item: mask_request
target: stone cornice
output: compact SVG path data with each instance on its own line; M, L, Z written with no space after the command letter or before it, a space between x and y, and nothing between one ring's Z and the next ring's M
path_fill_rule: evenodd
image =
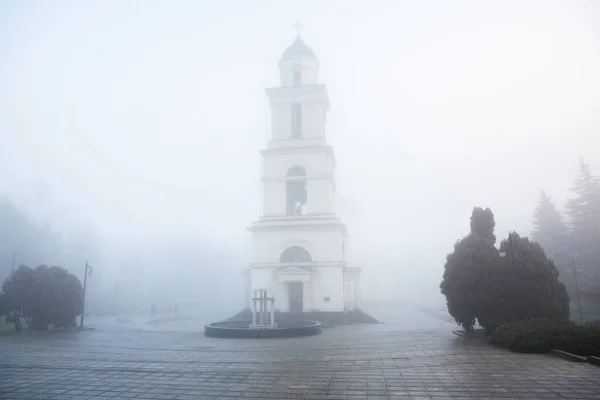
M324 261L322 262L306 262L302 263L298 262L294 263L250 263L250 268L276 268L274 269L292 267L309 268L334 267L340 267L345 268L346 264L341 261Z
M280 181L291 181L314 180L333 180L333 174L313 174L315 175L297 176L290 177L286 176L265 177L261 177L261 182Z
M338 218L311 218L308 216L303 216L301 217L286 217L265 219L253 222L251 226L246 228L247 230L252 232L263 231L278 231L301 230L339 230L344 236L348 234L345 226Z
M280 154L291 153L327 153L333 157L333 150L332 146L328 145L318 145L316 146L305 146L283 147L273 148L267 149L263 149L259 151L261 155L266 156L271 156Z
M359 275L362 273L362 269L359 267L346 267L345 272L346 275Z
M310 220L340 220L336 218L334 213L308 213L307 215L299 216L290 216L286 214L276 214L264 215L260 217L259 221L254 222L285 221L296 221L300 222Z
M266 93L270 100L271 104L288 103L299 101L304 103L315 102L323 103L325 107L325 111L329 111L330 107L326 85L322 84L317 84L315 85L306 85L286 87L274 87L265 89Z

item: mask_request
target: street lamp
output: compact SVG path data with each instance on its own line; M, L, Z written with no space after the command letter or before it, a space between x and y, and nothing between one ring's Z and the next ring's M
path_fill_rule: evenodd
M86 260L84 275L83 296L83 301L82 310L80 318L80 329L83 329L84 325L84 321L85 303L86 294L87 278L88 274L91 275L92 271L92 270L91 266L89 266L87 261Z
M514 253L513 242L511 234L511 232L509 232L507 240L508 242L508 246L511 253L511 263L515 262L514 261ZM503 258L507 255L506 251L499 251L499 256Z

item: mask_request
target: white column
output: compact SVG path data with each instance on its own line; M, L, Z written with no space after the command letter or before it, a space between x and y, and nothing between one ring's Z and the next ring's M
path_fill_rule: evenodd
M307 285L309 283L305 281L302 281L302 308L301 312L305 312L308 308L307 309L308 301L308 293L309 293Z
M245 283L245 308L251 308L251 301L252 303L251 297L252 299L251 290L251 281L246 276Z
M256 303L254 300L250 300L252 301L252 325L256 326ZM253 297L254 299L256 296L256 290L254 290Z
M308 285L307 290L307 301L305 306L304 307L305 311L309 311L313 309L313 298L314 296L312 283L312 279L307 281L306 280L305 284Z
M272 300L271 301L271 317L270 321L271 323L271 327L273 328L275 327L275 323L274 306L274 291L271 295Z
M356 292L356 281L352 281L350 286L351 296L351 310L355 310L357 308L356 303L357 305Z

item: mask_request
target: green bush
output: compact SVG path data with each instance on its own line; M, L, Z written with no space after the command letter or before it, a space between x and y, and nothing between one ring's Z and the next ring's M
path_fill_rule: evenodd
M56 327L65 327L75 326L75 317L83 311L83 289L78 278L61 267L40 265L34 269L22 265L3 283L2 314L8 317L10 321L14 322L16 331L20 330L22 321L29 323L34 330L47 330L50 324Z
M600 329L578 325L572 322L546 319L532 319L527 321L505 324L497 328L493 333L490 340L493 344L510 349L517 352L528 353L545 353L553 349L561 350L583 356L600 356Z

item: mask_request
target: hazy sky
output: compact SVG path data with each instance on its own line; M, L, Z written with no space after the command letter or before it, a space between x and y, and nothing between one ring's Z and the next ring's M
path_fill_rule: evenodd
M490 206L495 214L499 239L511 228L529 235L532 211L543 188L563 204L581 156L600 171L600 2L590 1L256 1L13 1L0 3L0 190L23 204L60 220L92 224L107 242L137 243L186 237L190 243L207 243L246 255L250 235L243 229L259 215L260 163L258 150L265 146L268 104L263 88L278 85L277 61L294 38L294 22L299 18L305 25L302 36L321 61L321 82L328 84L331 106L327 130L336 151L340 212L350 230L353 260L364 268L365 281L386 282L392 292L396 279L382 278L384 271L393 268L399 279L439 281L442 265L455 240L466 233L472 206Z

